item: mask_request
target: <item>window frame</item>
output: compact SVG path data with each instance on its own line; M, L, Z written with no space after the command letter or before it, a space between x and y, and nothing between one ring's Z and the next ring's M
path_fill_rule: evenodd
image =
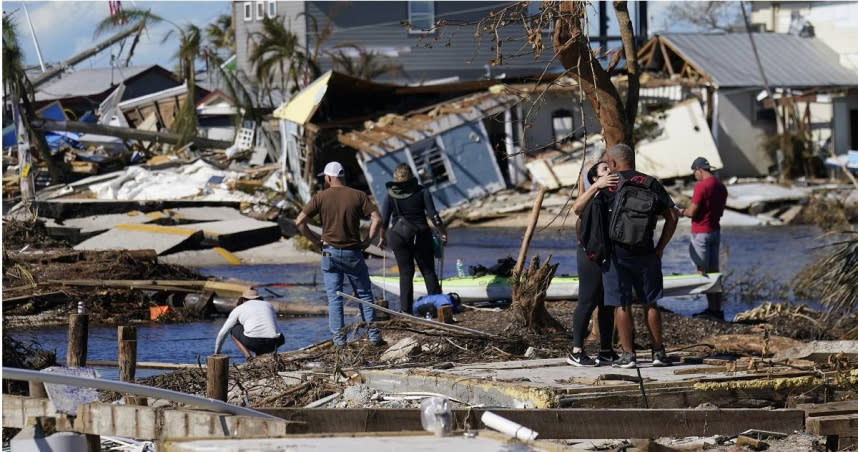
M406 151L409 162L413 172L419 183L433 192L448 186L455 185L456 180L449 157L446 152L446 149L440 137L435 137L431 139L422 141L411 146L406 147ZM415 149L419 152L418 156L421 156L426 150L432 146L436 147L440 155L446 177L446 180L438 182L433 179L424 180L418 169L417 161L415 158Z
M248 22L253 20L253 3L252 1L248 1L243 3L244 11L244 22Z
M277 17L277 2L273 0L268 0L267 5L267 12L266 10L267 17L272 19Z
M411 26L408 30L408 34L423 34L430 33L434 32L433 28L435 24L435 1L413 0L408 0L408 22ZM413 4L419 2L429 4L431 8L430 19L428 28L424 29L418 29L414 27L413 14L412 8Z
M258 20L262 20L265 18L266 12L266 8L265 1L263 0L256 0L256 19Z

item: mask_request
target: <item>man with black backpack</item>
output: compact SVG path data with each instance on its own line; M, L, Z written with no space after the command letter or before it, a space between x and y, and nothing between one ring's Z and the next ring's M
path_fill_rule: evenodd
M651 176L635 171L635 152L626 144L617 144L607 152L606 159L612 171L619 174L621 180L615 189L606 191L608 211L608 237L611 247L607 263L603 268L603 281L605 293L605 306L615 306L615 321L623 351L620 359L613 363L614 367L633 368L637 365L634 350L634 323L630 305L636 302L645 302L647 324L651 335L652 349L652 366L671 366L662 341L662 319L656 303L663 295L663 279L661 265L661 257L676 228L678 217L672 200L660 182ZM663 216L666 221L658 242L654 244L653 239L657 216Z

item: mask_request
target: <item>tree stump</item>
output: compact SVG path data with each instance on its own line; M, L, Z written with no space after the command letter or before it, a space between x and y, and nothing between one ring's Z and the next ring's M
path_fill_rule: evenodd
M529 267L520 272L514 271L510 281L512 292L512 302L511 309L515 316L519 326L527 331L535 333L556 333L564 330L563 326L548 312L545 306L545 299L547 290L559 265L550 263L551 255L541 266L539 256L533 256Z

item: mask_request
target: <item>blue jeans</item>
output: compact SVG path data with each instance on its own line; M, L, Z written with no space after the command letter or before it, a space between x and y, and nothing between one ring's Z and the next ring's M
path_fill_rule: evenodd
M374 302L368 270L361 250L340 249L327 246L323 248L321 268L324 283L328 299L329 326L335 345L345 345L346 341L344 326L343 298L337 292L343 292L344 278L348 278L357 298L374 304ZM362 321L371 322L375 320L375 311L371 306L360 305ZM381 340L380 331L376 328L370 328L368 332L370 341L375 342Z

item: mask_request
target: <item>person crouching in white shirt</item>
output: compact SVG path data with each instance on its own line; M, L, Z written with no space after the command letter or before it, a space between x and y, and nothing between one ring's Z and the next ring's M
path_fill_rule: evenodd
M251 352L257 355L268 353L274 353L279 346L284 344L286 338L278 331L276 314L273 305L261 299L255 288L248 288L240 297L236 306L231 312L218 334L215 345L215 354L219 354L227 334L230 334L233 340L248 361L252 357Z

